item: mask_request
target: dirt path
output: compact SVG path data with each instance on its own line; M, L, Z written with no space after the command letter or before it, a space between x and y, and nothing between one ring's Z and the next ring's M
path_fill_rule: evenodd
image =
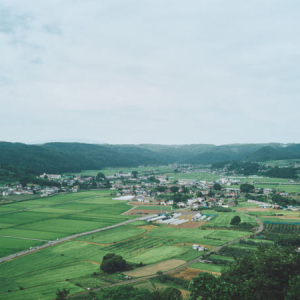
M104 286L100 288L93 289L92 291L96 292L102 289L105 289L117 286L142 282L155 277L158 276L155 274L153 275L145 276L140 278L124 281L111 284ZM164 275L168 275L178 271L180 271L199 261L199 259L203 258L202 255L193 260L173 269L168 271L163 272ZM220 246L219 246L208 252L205 252L206 256L214 252L218 251L224 247L238 242L243 239L249 238L252 234L249 235L244 237L242 237L237 239L226 243ZM255 218L259 225L258 229L255 232L255 234L258 234L262 232L264 228L263 222L258 218L255 216L250 215L254 218ZM83 295L87 294L89 292L83 292L67 297L68 298L72 298L76 296ZM246 214L244 215L250 216ZM201 272L200 269L199 272Z

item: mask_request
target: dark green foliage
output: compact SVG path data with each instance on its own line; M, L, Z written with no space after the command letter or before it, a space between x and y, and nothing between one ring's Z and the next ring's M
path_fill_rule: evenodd
M240 187L240 191L244 193L249 193L253 191L254 190L254 186L250 184L241 184Z
M175 203L182 202L186 202L189 197L189 195L181 193L177 193L172 196L174 197L172 197Z
M158 192L165 192L166 191L166 187L164 186L158 186L154 189Z
M219 183L215 183L213 186L213 189L219 191L223 188L222 187Z
M281 246L286 247L299 247L300 245L300 237L299 235L300 231L300 227L299 225L289 224L276 224L272 223L270 224L265 224L264 230L262 234L265 238L266 239L274 241L276 243Z
M99 299L100 300L151 300L155 300L154 293L146 289L138 289L128 285L124 285L126 286L121 286L113 288L103 290L103 291Z
M137 179L138 171L132 171L132 175L135 179L136 177Z
M226 246L228 247L223 247L223 248L219 250L218 254L222 256L243 257L242 256L249 254L250 254L254 251L250 248L248 249L233 247Z
M295 284L292 279L300 275L300 254L292 250L286 250L276 246L272 247L261 247L252 255L248 255L240 259L226 271L222 274L221 279L236 286L237 290L234 299L247 299L252 300L256 299L271 300L284 299L289 289L290 284Z
M287 292L287 294L285 300L300 300L300 277L299 275L291 278L289 282L289 288Z
M210 190L207 195L209 196L207 197L212 197L216 194L211 190Z
M265 176L271 177L282 178L289 178L293 179L297 178L296 171L297 173L297 169L293 168L283 168L275 167L265 172Z
M77 143L49 143L42 145L29 145L17 143L0 142L0 163L5 163L17 165L21 167L30 168L39 173L54 173L77 172L83 170L92 169L96 170L105 167L134 167L140 165L153 165L174 163L207 164L221 162L236 161L240 162L240 166L234 165L231 168L235 167L246 175L254 174L258 167L256 164L252 164L251 161L258 161L278 159L300 158L300 145L298 144L283 147L277 144L271 144L267 146L258 144L213 146L215 145L184 145L180 146L152 145L106 145L108 144L97 145ZM285 173L281 176L291 176Z
M218 212L232 212L233 210L229 208L218 206L220 207L215 207L214 210Z
M181 188L181 192L185 194L188 194L189 193L189 189L187 187L183 186Z
M271 223L269 224L264 224L264 230L267 232L286 233L296 233L300 234L300 225L290 224L279 224Z
M67 299L67 297L70 292L70 291L64 288L61 290L57 289L56 296L56 298L54 299L59 300L63 300Z
M12 165L7 164L3 163L5 164L1 164L0 175L0 182L10 183L11 182L20 182L25 187L28 183L32 183L37 184L43 186L55 186L60 187L60 183L53 181L49 181L46 179L38 178L37 176L38 174L34 171L30 169L20 167Z
M220 265L229 265L233 263L235 263L229 260L221 259L211 257L207 258L211 261L212 261L213 264Z
M284 300L299 299L300 277L300 254L292 250L283 248L276 246L270 247L261 247L256 251L250 255L243 256L242 258L237 259L236 263L230 265L222 274L219 278L207 273L201 273L191 281L189 289L191 293L191 300L207 300L228 299L237 300L241 299L254 300Z
M182 300L182 296L180 290L177 289L172 287L167 287L161 291L161 299L164 300Z
M170 189L171 192L173 193L177 193L179 191L179 187L175 186L172 186Z
M100 295L99 300L182 300L181 292L177 288L170 287L163 289L157 289L154 284L154 290L153 292L146 289L139 289L129 285L124 285L126 286L121 286L113 288L103 290Z
M152 177L148 177L147 181L153 183L159 183L160 181L159 180L154 177L156 176L150 176Z
M230 224L231 225L239 225L241 221L241 218L238 216L234 216L231 221Z
M225 282L221 280L213 275L209 273L199 273L191 282L189 287L190 295L190 300L221 300L219 299L226 300L231 300L233 296L236 291L236 287L233 285Z
M289 205L297 205L300 203L298 202L294 199L289 199L291 198L284 197L278 194L274 194L272 197L272 201L277 204L281 206L286 207Z
M101 172L98 172L97 177L96 175L96 180L99 181L103 180L107 177Z
M203 197L203 193L200 191L199 190L196 194L197 197Z
M180 286L185 289L187 289L189 285L189 281L185 280L181 278L174 277L169 275L162 275L162 271L161 273L157 272L158 275L160 275L156 277L160 282L165 283L173 283L177 285L175 286Z
M115 255L114 253L107 253L103 258L102 265L101 263L100 269L104 272L110 274L114 273L118 271L122 271L126 269L126 262L123 258L123 257L119 255Z

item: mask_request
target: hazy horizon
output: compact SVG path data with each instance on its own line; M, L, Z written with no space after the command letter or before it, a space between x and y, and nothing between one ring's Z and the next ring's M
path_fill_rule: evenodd
M249 2L216 0L210 1L169 1L105 0L99 1L49 0L41 1L1 0L0 9L0 140L27 143L49 140L82 140L113 144L213 144L218 145L242 143L300 143L299 93L300 43L297 37L300 33L299 2L294 0L288 2L281 0L253 1Z
M141 145L153 145L172 146L176 146L197 145L204 145L221 146L242 145L247 145L256 144L260 145L271 144L279 144L283 146L288 145L297 144L299 143L282 143L278 142L252 143L233 143L223 144L201 143L196 143L174 144L169 144L147 143L107 143L99 141L79 140L71 140L65 139L67 140L61 139L63 140L46 140L36 141L28 143L16 141L11 142L9 141L0 141L1 142L17 143L21 143L29 145L41 145L49 143L78 143L96 145L132 145L136 146Z

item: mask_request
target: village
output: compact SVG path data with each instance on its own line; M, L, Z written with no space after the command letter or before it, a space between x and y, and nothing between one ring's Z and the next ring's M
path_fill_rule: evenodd
M126 172L120 171L114 174L106 175L100 171L94 176L90 176L79 174L41 174L38 178L43 179L45 185L31 184L24 186L20 183L10 184L0 186L0 192L6 200L11 196L16 196L29 195L43 197L48 197L56 195L60 193L76 193L80 191L106 189L110 189L114 200L119 200L130 201L134 205L140 206L147 205L153 205L162 207L183 208L187 208L193 211L216 207L228 208L237 206L238 199L246 197L248 201L258 204L262 208L271 208L281 209L298 210L299 208L292 205L284 207L273 202L269 195L277 194L281 197L288 197L290 193L284 192L280 192L268 187L264 187L258 188L253 186L256 182L257 176L249 176L249 178L231 175L227 176L222 172L211 171L210 169L197 167L188 165L180 165L175 164L167 166L172 170L172 173L165 173L155 169L141 172L137 171ZM215 176L215 180L203 180L191 179L194 174L202 174L208 177ZM242 190L241 186L251 187L250 189Z

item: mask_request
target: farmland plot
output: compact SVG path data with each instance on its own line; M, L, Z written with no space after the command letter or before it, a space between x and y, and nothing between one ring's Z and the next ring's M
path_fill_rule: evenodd
M18 203L3 205L6 209L16 210L17 207L22 208L32 208L32 209L19 212L12 212L0 215L0 236L10 236L22 238L47 240L52 240L79 233L109 226L133 218L130 216L120 215L124 212L130 209L130 206L123 202L113 201L109 195L109 190L103 191L93 191L74 194L60 195L48 198L31 200L25 201ZM7 255L36 246L36 241L22 241L20 238L18 243L14 240L6 246L0 245L0 256Z

